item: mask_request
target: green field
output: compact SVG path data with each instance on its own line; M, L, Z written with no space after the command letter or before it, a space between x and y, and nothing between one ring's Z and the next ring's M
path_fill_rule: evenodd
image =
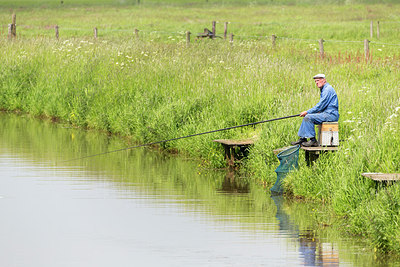
M1 48L0 59L0 108L9 111L16 111L49 118L79 127L101 130L127 137L131 143L152 142L267 119L296 114L313 106L319 100L319 92L312 79L313 74L324 72L338 94L340 103L340 133L341 145L338 153L324 155L311 167L305 166L304 157L300 159L300 170L287 177L285 184L288 195L329 204L333 217L346 219L344 231L366 237L378 252L400 253L399 207L400 203L400 188L397 184L376 190L374 184L360 175L364 172L400 172L400 90L397 84L400 62L399 23L400 5L369 3L361 1L332 1L327 5L311 5L306 1L288 1L275 3L265 2L174 2L164 3L150 2L136 3L109 1L94 4L89 1L65 1L62 5L57 1L0 1ZM257 183L264 182L269 188L275 181L278 162L271 150L285 146L295 139L301 118L287 120L166 143L161 146L169 151L177 151L184 156L202 159L206 167L222 167L224 163L222 148L212 139L253 137L257 140L242 169ZM213 20L217 21L217 35L223 33L223 22L228 22L228 33L235 34L233 43L223 39L195 41L194 37L206 27L210 29ZM14 11L17 15L17 38L8 41L7 28ZM369 39L371 56L367 61L364 56L364 39ZM324 39L325 58L320 59L318 41ZM60 39L55 40L54 25L60 26ZM185 31L193 32L189 46L185 39ZM93 36L93 27L100 29L97 41ZM275 48L271 42L272 33L278 37ZM373 38L370 37L370 20L374 22ZM140 29L138 41L134 34L134 28ZM376 30L378 20L380 27L380 35L378 40Z

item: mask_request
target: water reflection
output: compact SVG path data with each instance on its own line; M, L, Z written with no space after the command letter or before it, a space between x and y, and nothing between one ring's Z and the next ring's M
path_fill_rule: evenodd
M318 238L315 230L310 229L306 229L300 230L294 222L290 220L290 216L286 213L283 206L284 200L283 196L271 196L277 208L276 217L279 223L279 230L284 232L289 235L298 239L299 241L299 250L304 266L339 266L339 256L338 252L334 247L333 243L324 243L320 240Z
M230 169L226 170L226 174L225 178L222 182L220 187L219 187L218 191L224 193L239 193L243 194L245 193L249 193L250 191L249 181L246 179L240 179L235 172Z

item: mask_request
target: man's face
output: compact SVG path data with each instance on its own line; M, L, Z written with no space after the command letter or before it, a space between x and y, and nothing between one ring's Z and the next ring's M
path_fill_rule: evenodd
M317 78L315 79L314 79L316 84L318 88L322 88L325 83L326 83L326 79L322 78Z

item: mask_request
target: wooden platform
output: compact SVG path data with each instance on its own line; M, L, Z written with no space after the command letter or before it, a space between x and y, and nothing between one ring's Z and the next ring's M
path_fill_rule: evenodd
M320 157L318 156L322 153L330 152L334 152L338 150L338 147L336 146L328 146L308 147L303 147L302 145L301 149L305 151L305 157L307 165L310 166L312 162L313 162Z
M241 140L223 139L220 139L212 141L222 144L225 150L225 158L227 162L228 166L232 167L235 166L235 162L236 162L247 156L248 152L248 147L254 144L254 140L250 139Z
M219 139L217 140L212 140L215 142L221 143L221 144L229 146L246 146L254 144L254 140L250 139L243 140L239 140L223 139Z
M362 176L372 179L372 180L381 182L382 181L400 181L400 173L362 173Z
M326 146L310 147L303 147L303 146L300 148L306 151L318 152L323 151L337 151L338 149L338 147L336 146L329 146L331 147Z

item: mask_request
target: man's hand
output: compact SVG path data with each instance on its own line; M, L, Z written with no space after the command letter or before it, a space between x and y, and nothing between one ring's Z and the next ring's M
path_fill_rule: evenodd
M307 111L304 111L300 113L300 117L304 117L308 114Z

